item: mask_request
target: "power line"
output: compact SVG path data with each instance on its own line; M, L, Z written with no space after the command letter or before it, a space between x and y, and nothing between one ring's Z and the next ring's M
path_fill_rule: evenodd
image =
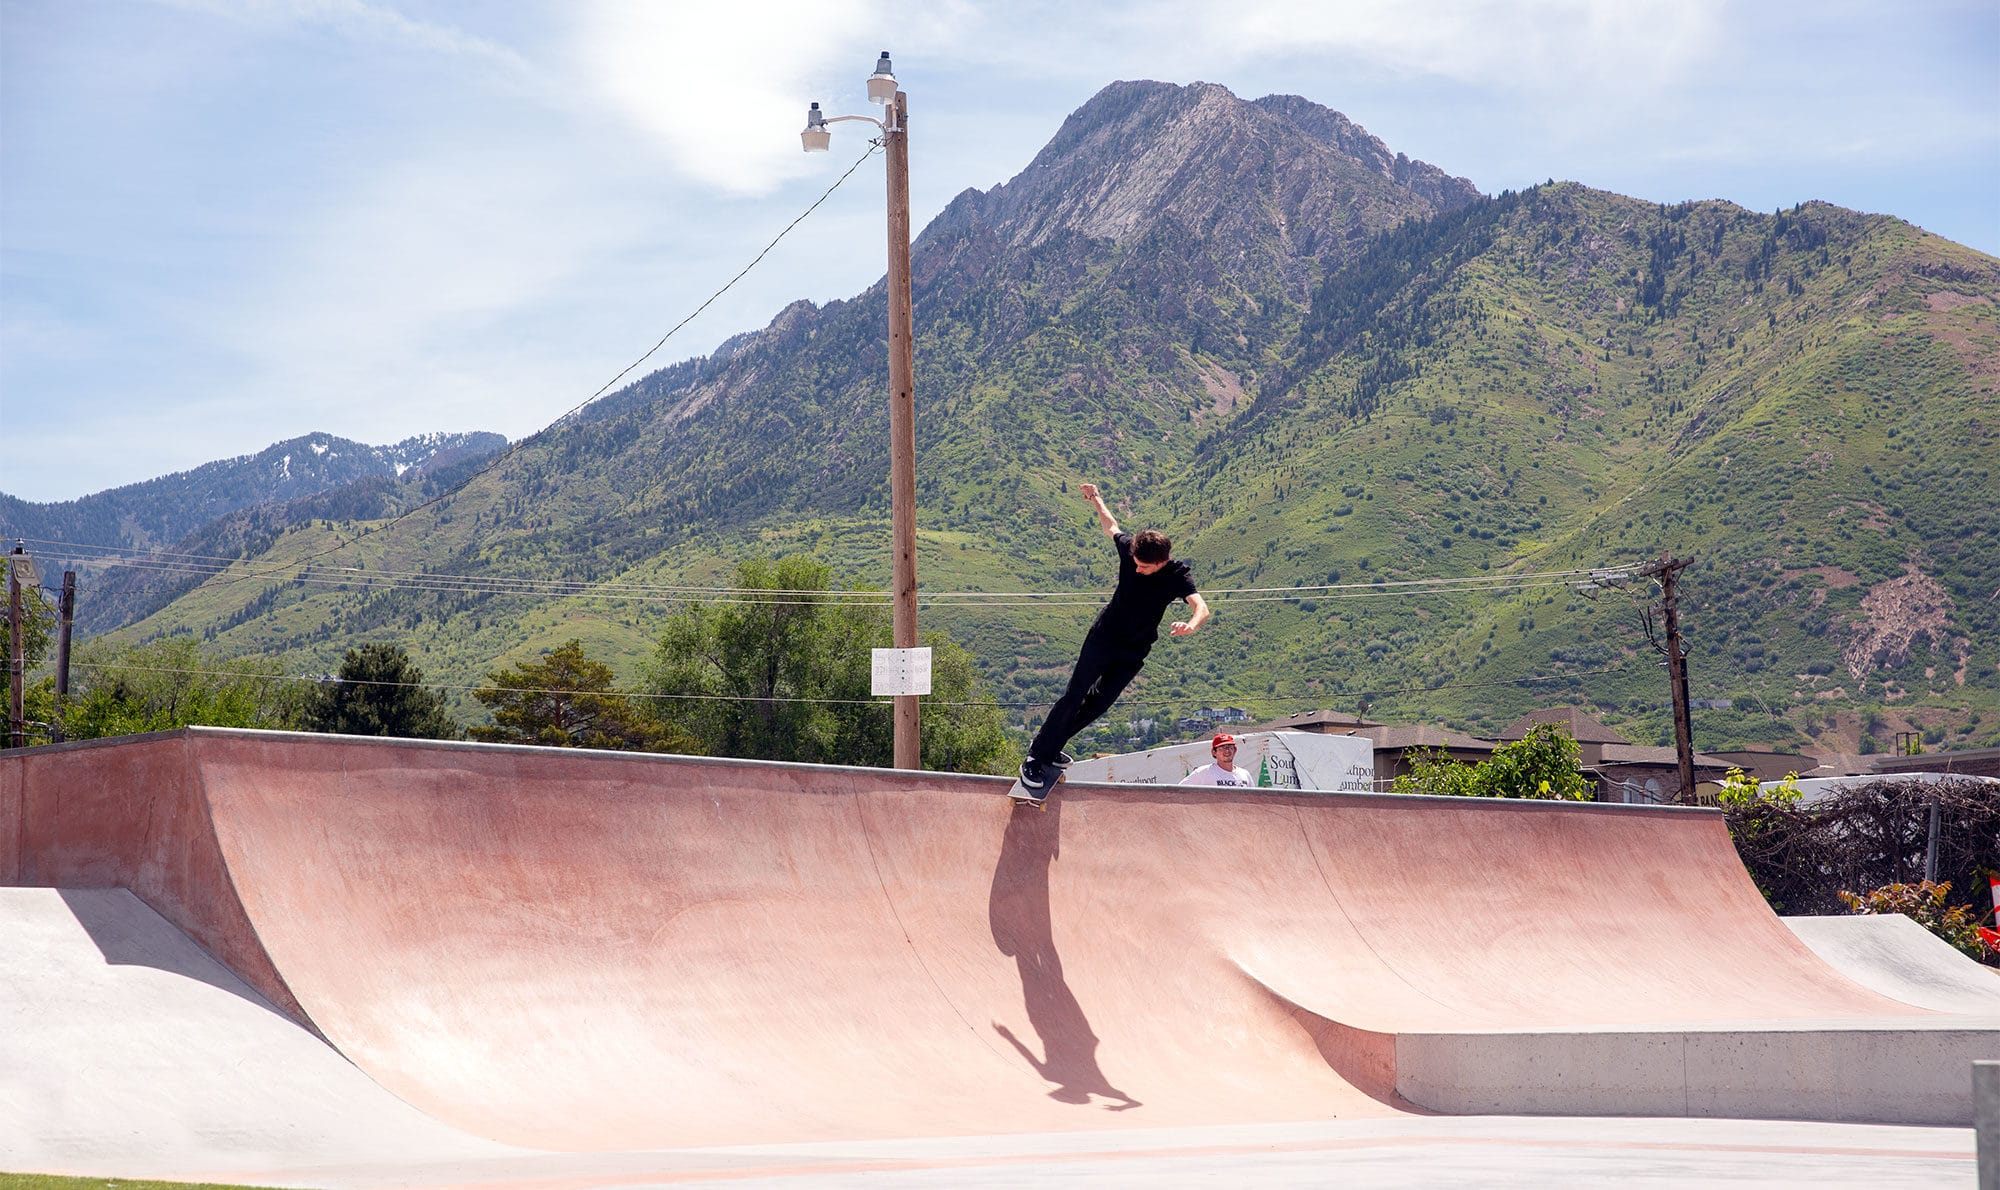
M888 606L891 593L866 589L797 589L645 583L615 580L532 579L507 576L300 566L290 576L295 582L334 586L534 597L622 599L646 602L703 602L789 605L839 603ZM1626 581L1637 572L1630 566L1504 574L1254 588L1212 588L1203 594L1216 603L1236 604L1472 593L1510 594L1532 589ZM86 546L37 539L36 544L101 551L90 563L191 576L225 575L240 560L133 550L128 547ZM920 591L919 599L933 607L966 606L1068 607L1100 605L1106 595L1096 590L1048 591Z
M531 579L509 585L449 576L386 576L363 573L335 574L312 569L292 576L295 583L378 591L398 590L521 598L588 599L666 604L734 604L760 606L817 606L890 607L889 594L869 591L787 591L725 588L645 590L586 584L537 583ZM1392 589L1360 588L1332 592L1308 589L1285 595L1236 596L1213 592L1209 602L1219 606L1259 603L1322 602L1408 596L1501 595L1575 585L1571 579L1556 579L1472 588L1450 586ZM1095 590L1004 595L975 592L919 593L919 602L934 609L1010 608L1101 608L1108 595ZM211 577L224 572L137 563L106 563L131 566L153 572Z
M478 692L485 691L513 694L564 694L667 701L719 701L894 706L891 697L856 699L726 694L680 694L618 690L587 690L376 680L165 667L104 663L73 662L74 668L122 673L147 673L184 676L224 677L250 681L274 681ZM1627 664L1599 669L1474 683L1451 683L1388 690L1369 688L1316 695L1263 697L1177 692L1162 695L1140 688L1131 693L1134 700L1184 703L1227 698L1229 702L1263 706L1301 702L1324 703L1331 698L1356 697L1371 699L1448 689L1484 688L1563 681L1578 677L1620 672L1631 667ZM992 700L947 700L924 697L924 705L953 707L984 706L1005 709L1023 709L1052 705L1054 699L1012 702Z
M490 691L511 694L587 695L603 697L655 700L740 701L783 703L819 703L849 705L893 705L889 699L846 699L714 694L676 694L636 691L515 687L490 684L468 685L441 683L326 678L304 675L250 673L241 671L138 666L113 663L76 663L75 668L110 671L114 673L148 673L172 675L224 677L253 681L274 681L428 689L470 692Z

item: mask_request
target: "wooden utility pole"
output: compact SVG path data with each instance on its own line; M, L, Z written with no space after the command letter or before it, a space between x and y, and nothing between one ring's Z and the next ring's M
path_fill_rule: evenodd
M56 680L56 704L54 721L51 725L51 742L61 742L63 738L62 722L67 703L69 680L70 656L76 597L76 573L72 570L65 570L63 578L59 611L60 618Z
M10 644L9 675L9 730L10 746L19 748L25 745L24 675L25 670L23 604L20 570L25 553L23 544L18 543L8 557L9 610L8 619Z
M899 650L918 647L916 558L913 318L910 266L910 213L907 132L907 95L899 89L889 110L883 139L886 156L888 226L888 278L892 522L893 544L893 646ZM897 769L921 769L919 695L901 695L894 698L894 764Z
M1676 738L1676 747L1680 788L1676 801L1691 805L1695 799L1695 788L1690 704L1685 656L1679 629L1677 598L1677 579L1679 572L1691 563L1692 559L1674 559L1669 552L1663 552L1658 559L1641 567L1637 573L1658 579L1662 589L1662 615L1665 634L1664 647L1669 673Z

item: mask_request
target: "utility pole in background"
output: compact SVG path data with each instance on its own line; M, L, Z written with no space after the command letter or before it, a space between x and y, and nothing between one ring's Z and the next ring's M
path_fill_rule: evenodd
M1663 551L1659 558L1640 567L1636 573L1657 579L1662 589L1662 615L1665 639L1654 643L1666 655L1671 691L1680 789L1675 800L1682 804L1693 804L1695 788L1690 704L1685 654L1678 621L1677 582L1679 572L1691 564L1692 559L1674 559L1670 552Z
M9 670L9 745L17 748L25 745L23 600L20 573L25 561L24 543L19 542L8 556L8 583L9 597L8 620L10 647Z
M60 619L56 679L56 702L54 720L51 725L51 742L61 742L63 738L62 722L67 703L71 646L76 594L76 571L66 569L64 573L59 608Z
M890 408L892 472L893 589L892 645L898 649L917 649L916 499L914 421L913 313L910 268L910 216L906 93L896 89L882 136L887 157ZM894 699L894 764L897 769L921 769L919 696L902 694ZM887 73L886 52L879 72Z
M916 505L914 415L913 320L910 267L910 214L907 131L907 95L897 85L888 51L883 50L866 84L869 101L882 107L884 119L862 116L825 116L817 102L811 103L801 143L806 153L829 151L831 124L858 119L876 125L887 160L887 266L892 536L892 636L895 652L908 659L918 651L916 549ZM919 693L898 693L893 696L893 764L898 769L921 769ZM929 692L929 661L925 658L917 690Z

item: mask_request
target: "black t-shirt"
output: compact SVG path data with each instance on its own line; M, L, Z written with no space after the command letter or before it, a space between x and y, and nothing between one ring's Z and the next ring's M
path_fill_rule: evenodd
M1119 571L1117 585L1110 601L1097 617L1092 632L1122 643L1150 643L1157 640L1159 622L1168 605L1198 592L1186 562L1174 560L1150 575L1140 574L1136 569L1130 534L1120 532L1112 537L1119 555Z

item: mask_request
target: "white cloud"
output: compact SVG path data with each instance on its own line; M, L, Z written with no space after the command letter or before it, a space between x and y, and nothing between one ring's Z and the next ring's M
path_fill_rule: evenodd
M866 100L862 85L881 49L937 61L987 20L969 0L762 0L748 4L657 4L639 0L596 0L576 12L571 68L582 76L580 83L667 153L674 168L683 175L730 194L765 194L786 181L822 172L803 156L797 137L809 103L818 100L829 114L879 114ZM834 144L859 143L873 132L860 124L838 128Z
M1146 3L1089 6L1021 0L1006 19L986 19L977 38L964 38L964 53L1029 69L1036 58L1052 71L1178 79L1222 76L1260 61L1307 57L1360 69L1526 93L1569 89L1584 81L1650 89L1682 77L1717 51L1727 0L1318 0L1311 4L1290 0L1152 0Z
M320 408L343 411L344 419L403 423L415 415L422 429L438 421L434 402L451 389L488 386L489 401L502 392L516 396L520 378L493 361L524 349L503 328L533 326L553 306L585 290L591 268L644 236L643 214L593 192L594 178L577 159L545 145L517 159L490 147L417 152L361 181L297 236L294 249L268 261L230 303L237 313L212 325L254 370L246 385ZM565 325L533 348L545 356L567 357L559 340L573 330ZM480 415L477 402L451 416Z
M849 75L844 88L860 108L859 84L873 58L864 18L879 11L857 0L779 0L751 5L656 5L637 0L600 0L578 13L576 68L584 74L583 82L669 154L676 170L724 192L755 195L808 171L797 138L808 102L816 97L836 113L834 80Z
M414 19L393 7L364 0L165 0L170 6L251 23L311 25L326 28L352 39L410 48L479 61L526 80L536 73L520 54L501 44L446 25Z

